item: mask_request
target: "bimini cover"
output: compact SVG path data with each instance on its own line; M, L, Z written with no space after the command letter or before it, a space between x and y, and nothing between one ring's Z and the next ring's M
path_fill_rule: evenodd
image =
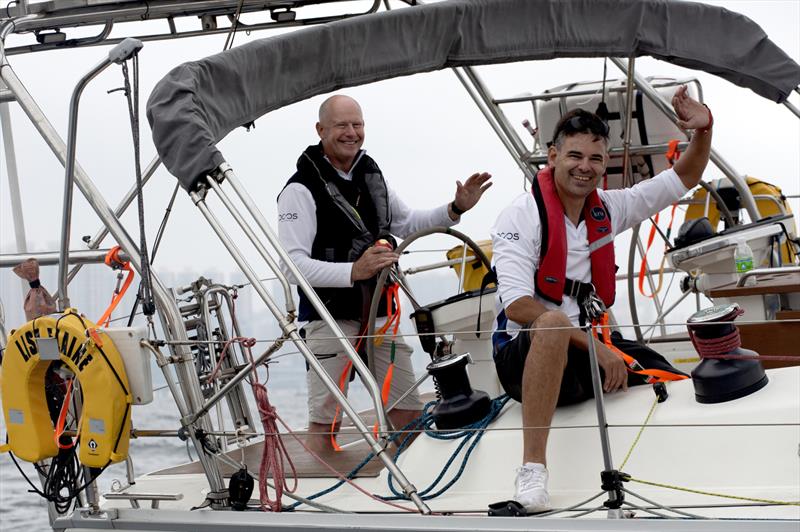
M188 190L225 160L215 144L232 130L282 106L338 89L405 75L454 67L563 57L648 56L717 75L773 101L782 102L800 82L800 67L767 38L762 29L748 18L720 7L681 1L655 0L453 0L352 18L260 40L175 68L157 84L149 99L147 111L157 152L168 169Z

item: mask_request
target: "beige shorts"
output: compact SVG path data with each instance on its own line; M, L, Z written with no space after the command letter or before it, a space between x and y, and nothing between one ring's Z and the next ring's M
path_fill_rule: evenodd
M348 359L343 351L339 340L322 320L311 321L303 327L306 345L318 358L322 365L337 385ZM316 372L309 370L307 375L309 422L328 424L333 422L338 403L322 382ZM416 381L411 361L412 349L403 341L402 337L397 337L396 342L394 369L388 405L393 405ZM391 351L391 343L388 338L380 345L375 347L375 361L378 387L380 389L389 366ZM398 404L395 408L409 410L420 410L422 406L418 392L415 388L411 393ZM350 337L358 336L360 322L352 320L342 320L337 322L345 336ZM350 378L346 378L344 393L347 393Z

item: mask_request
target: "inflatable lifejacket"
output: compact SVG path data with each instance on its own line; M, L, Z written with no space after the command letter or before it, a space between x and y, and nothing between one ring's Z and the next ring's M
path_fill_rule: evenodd
M533 182L532 193L537 204L541 223L541 248L539 266L535 274L535 290L538 295L547 300L560 305L564 294L577 295L565 290L573 284L566 279L567 241L563 207L557 193L551 167L545 167L538 172ZM596 293L609 308L613 303L615 298L615 275L616 271L611 220L607 209L595 189L586 199L583 213L588 237L591 261L592 282Z
M111 463L122 461L127 457L130 437L132 399L122 359L109 337L95 328L96 325L70 308L63 313L36 318L10 334L2 363L0 378L0 393L8 436L8 443L0 447L0 451L10 451L23 460L34 462L56 456L59 450L55 442L54 429L45 392L45 375L52 362L59 360L71 370L79 381L82 392L82 405L78 427L79 460L84 466L102 468ZM42 339L54 339L58 351L50 353Z

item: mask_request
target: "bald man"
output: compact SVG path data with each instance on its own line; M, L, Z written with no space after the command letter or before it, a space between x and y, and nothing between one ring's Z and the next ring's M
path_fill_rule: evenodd
M296 172L288 181L278 198L279 238L294 262L318 294L346 336L352 338L366 333L366 315L378 272L398 261L398 255L388 247L373 245L383 238L394 246L394 236L403 238L421 229L437 226L453 226L460 220L460 215L472 208L491 185L489 173L474 173L462 183L457 180L455 198L446 204L431 210L412 210L388 187L377 164L362 148L365 136L364 120L361 108L353 98L337 94L324 101L320 107L316 130L321 142L307 148L298 159ZM307 345L335 381L344 383L345 394L349 380L343 373L348 360L331 329L322 322L303 291L299 290L299 321L308 323L302 328ZM317 453L332 449L330 433L338 431L337 404L314 371L308 371L309 444ZM397 338L392 383L388 404L393 405L415 382L410 356L412 350L401 338ZM387 414L394 427L401 429L420 414L421 404L417 391L413 390ZM382 383L390 363L390 342L384 342L374 350L378 382ZM379 320L386 317L386 303L379 305Z

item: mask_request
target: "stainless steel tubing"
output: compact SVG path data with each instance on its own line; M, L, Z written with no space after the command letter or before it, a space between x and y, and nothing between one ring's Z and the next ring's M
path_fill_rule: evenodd
M607 472L613 469L613 465L608 432L608 427L604 407L603 392L594 340L593 328L590 324L586 328L593 389L595 397L595 402L603 456L604 467ZM616 494L612 490L608 491L610 501L616 501Z
M743 287L746 281L749 277L762 275L782 273L793 273L800 272L800 266L786 266L788 267L761 268L750 270L741 275L737 282L737 287Z
M506 136L516 149L518 158L522 156L526 150L524 143L508 121L504 114L494 102L492 95L480 76L473 67L462 67L466 77L470 80L478 94Z
M134 184L121 201L114 211L115 216L118 218L122 216L137 194L137 186ZM156 156L148 165L145 169L142 175L142 188L147 183L161 163L160 157ZM90 249L96 249L108 233L108 227L102 226L86 245ZM79 263L69 271L67 278L69 284L82 267L82 263Z
M211 409L216 404L235 386L262 363L268 359L273 353L282 347L284 340L279 339L266 351L242 369L222 387L212 395L200 409L195 412L194 416L198 417L203 415Z
M520 141L515 145L507 135L495 116L495 112L491 111L488 105L484 94L479 93L478 89L474 85L475 79L469 78L456 67L453 71L488 122L519 167L528 181L532 182L534 175L532 170L524 160L528 153Z
M76 161L74 179L76 185L118 244L129 254L132 267L141 275L141 262L137 247L102 195L80 165ZM61 163L66 166L66 144L33 99L10 66L6 65L0 72L0 77L14 94L16 99L39 133ZM176 367L177 375L184 389L188 403L181 413L185 418L190 410L202 404L202 397L194 367L190 350L184 346L171 346L178 360ZM177 304L155 274L153 280L153 294L160 308L165 331L178 341L189 341ZM209 481L210 487L214 492L225 488L216 463L203 452L201 444L190 430L192 438ZM4 28L0 28L0 37L2 37Z
M666 334L664 326L664 318L673 310L688 296L693 292L687 291L682 294L675 302L657 316L653 324L648 327L642 334L644 336L649 335L652 330L659 324L662 330L662 337ZM648 343L652 340L648 339L647 341Z
M743 200L744 205L752 220L755 221L761 219L760 214L748 186L740 174L734 170L728 162L722 158L720 154L712 147L710 157L711 161L731 180ZM645 79L638 75L634 74L634 78L636 85L671 121L677 125L677 117L669 102L666 102L661 96ZM628 73L628 69L620 59L616 58L609 58L620 70L626 74Z
M799 109L790 102L787 100L782 103L797 117L800 118L800 109Z
M294 302L289 282L281 273L279 264L272 257L268 251L238 210L234 207L233 203L217 181L211 176L207 181L211 187L218 195L226 207L231 213L239 225L256 248L260 255L275 274L283 289L287 312L291 313L295 312ZM224 166L223 175L229 176L233 174L233 170L225 162Z
M169 373L168 368L170 363L160 350L147 341L143 339L139 344L151 352L155 358L158 365L164 375L168 387L176 403L178 410L182 417L190 415L190 413L185 403L184 398L176 384Z
M531 103L538 100L545 100L547 101L559 98L568 97L597 95L600 91L597 89L584 89L559 91L560 87L550 91L536 95L526 95L499 99L495 99L495 104L524 103L529 102ZM696 82L697 78L683 78L674 82L671 80L665 80L661 82L656 82L652 84L655 87L672 86L674 83L681 84ZM608 87L604 90L606 94L615 93L626 91L626 87ZM565 85L561 88L569 86Z
M645 261L645 265L647 268L647 274L646 276L651 293L653 296L651 299L659 316L663 314L663 309L662 302L655 293L656 287L652 277L652 272L649 267L649 264ZM635 237L635 243L641 257L646 257L646 252L639 236L638 231ZM660 325L662 335L666 335L666 329L662 321Z
M28 258L35 258L41 266L57 265L59 261L60 252L37 252L33 253L0 254L0 268L4 268L13 267ZM69 264L102 264L109 249L102 249L100 250L74 250L69 252ZM119 256L122 261L130 261L130 256L123 251Z
M631 146L628 151L629 155L661 155L667 153L670 144L653 144L651 145L645 145ZM547 161L547 153L530 154L527 158L528 162L536 164L545 164ZM608 149L608 154L612 157L624 154L624 148L618 147ZM686 141L678 143L679 152L683 152L687 148L689 143Z
M633 77L635 69L635 56L631 55L628 60L628 67L626 87L626 103L623 148L623 173L622 184L623 188L627 187L629 178L631 178L630 157L630 147L631 127L633 108Z
M264 287L237 247L216 218L210 211L204 199L198 194L194 192L190 195L235 261L278 322L282 330L289 336L297 331L297 326L285 316ZM385 419L378 386L363 362L345 337L341 330L322 303L317 299L321 308L325 310L325 314L320 313L321 318L325 321L340 338L340 342L355 365L357 360L364 369L363 375L359 370L372 397L377 413L383 416L381 429L383 437L388 437L388 430ZM306 346L302 340L297 346L308 362L311 368L317 372L325 385L337 399L350 417L358 415L349 405L346 398L334 381L323 368L314 354ZM224 195L220 195L225 205L238 220L234 210ZM308 286L303 289L308 294L314 293L312 287ZM366 375L370 375L372 387L367 383ZM295 275L298 280L302 277L299 271ZM208 180L213 183L213 178Z
M415 488L386 453L385 448L374 439L371 432L333 380L324 369L317 358L308 348L298 332L295 324L287 321L259 281L257 276L208 207L204 199L196 192L191 192L190 196L248 280L279 322L282 329L305 358L311 369L317 373L326 387L331 392L373 451L383 462L387 468L397 479L404 491L423 514L430 514L430 509L418 495ZM322 317L334 325L335 323L327 312ZM349 344L347 344L354 357L360 361L358 356ZM385 420L382 429L386 433ZM377 412L383 412L381 407Z
M83 91L90 81L112 64L111 58L106 57L80 79L74 88L70 103L68 130L68 137L65 171L60 248L60 253L58 273L57 307L59 312L70 306L67 290L67 269L68 265L71 222L71 214L76 153L78 114L79 102Z
M14 229L16 248L19 253L27 253L27 243L18 174L13 137L13 130L10 117L9 104L5 102L0 102L0 127L2 131L8 181L9 192ZM24 298L29 288L28 284L24 279L20 279L20 287ZM0 90L5 86L0 81Z
M322 320L326 322L339 337L340 344L357 371L372 398L381 435L387 435L388 425L381 401L380 389L371 374L368 368L346 338L321 300L286 252L264 217L246 190L241 184L233 171L229 169L225 173L226 178L257 224L267 239L296 281L298 285L304 292ZM275 272L280 275L280 271Z

